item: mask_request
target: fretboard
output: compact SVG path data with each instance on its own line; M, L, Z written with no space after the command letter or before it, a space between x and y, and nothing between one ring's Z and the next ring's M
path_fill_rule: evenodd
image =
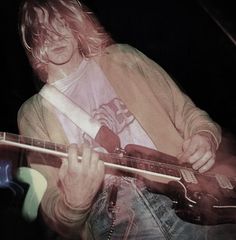
M166 164L155 161L120 155L120 154L113 153L115 154L99 153L100 160L103 160L105 165L112 168L128 171L136 173L142 173L150 175L168 177L175 179L180 179L181 174L178 169L177 169L171 165ZM68 157L68 146L66 145L51 142L32 138L10 133L0 132L0 142L9 145L39 152L48 154L52 154L61 157ZM79 161L81 158L81 156L78 156Z
M122 153L121 154L113 153L102 153L98 152L100 159L104 161L104 165L111 168L121 170L128 172L134 173L156 178L158 182L167 183L170 181L178 181L182 179L188 183L198 184L198 177L201 175L209 178L210 179L215 179L220 187L223 189L229 189L231 190L235 187L236 177L231 178L220 174L208 173L201 174L187 165L179 165L176 160L176 158L160 152L155 151L158 153L153 155L155 159L147 159L130 156ZM35 151L42 153L51 154L55 155L59 157L68 157L68 146L66 145L55 143L48 141L41 140L10 133L0 132L0 143L25 149ZM78 155L78 160L81 161L81 155Z
M37 151L45 153L50 153L62 156L67 156L68 148L68 146L47 141L32 138L10 133L2 132L0 132L0 141L3 143L14 146Z

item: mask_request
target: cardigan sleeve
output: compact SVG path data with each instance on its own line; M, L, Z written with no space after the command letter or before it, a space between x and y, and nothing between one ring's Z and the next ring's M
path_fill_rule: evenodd
M221 141L221 129L219 125L210 118L209 114L205 111L197 107L193 102L179 87L176 83L163 68L136 49L131 48L132 55L133 55L138 66L142 73L145 77L145 79L156 96L162 104L163 107L171 119L176 128L185 140L186 139L191 136L200 132L207 132L212 135L217 149Z
M47 181L47 189L40 205L45 222L50 228L66 238L75 239L92 239L88 232L89 227L86 221L89 213L89 209L77 209L72 207L65 202L63 194L58 187L58 170L61 163L60 159L48 154L43 154L30 151L27 155L27 159L31 167L43 174ZM45 126L42 115L42 107L37 100L36 95L23 104L18 112L18 127L21 135L35 139L38 139L46 141L50 141L50 139Z

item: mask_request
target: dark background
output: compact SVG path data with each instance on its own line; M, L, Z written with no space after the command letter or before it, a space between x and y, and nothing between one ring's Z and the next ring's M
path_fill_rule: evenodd
M144 1L122 0L117 1L107 0L83 0L92 9L107 30L117 42L129 44L137 48L161 65L193 100L198 106L207 111L214 120L220 124L225 131L235 136L236 132L236 100L234 84L236 73L236 29L234 1L220 0L164 0ZM17 28L17 15L19 0L2 1L0 5L1 12L0 16L1 42L0 46L1 60L1 79L0 102L1 106L0 131L18 133L16 120L18 109L25 100L38 91L39 85L33 76L19 39ZM7 231L7 240L11 235L17 236L21 239L42 239L37 222L29 225L22 220L19 213L19 205L14 203L14 207L1 215L1 226L6 230L9 226L11 230Z

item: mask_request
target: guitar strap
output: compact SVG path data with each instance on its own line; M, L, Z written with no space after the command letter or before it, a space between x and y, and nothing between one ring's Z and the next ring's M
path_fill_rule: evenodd
M41 90L39 94L50 103L69 118L74 123L91 137L101 146L111 153L117 151L115 150L120 149L120 140L118 136L106 126L102 126L99 122L94 119L92 119L90 115L73 102L63 94L57 89L50 85L46 84ZM114 222L116 218L115 207L116 209L117 192L118 190L117 185L118 183L112 185L112 189L110 193L110 197L108 198L109 206L108 208L112 215L112 224L109 232L109 236L112 234L114 226Z
M62 113L69 119L78 127L85 132L92 138L101 146L105 148L109 152L114 152L118 148L120 148L120 140L118 136L112 131L107 127L102 125L97 121L91 117L88 113L81 108L52 85L45 84L43 88L40 90L39 94Z

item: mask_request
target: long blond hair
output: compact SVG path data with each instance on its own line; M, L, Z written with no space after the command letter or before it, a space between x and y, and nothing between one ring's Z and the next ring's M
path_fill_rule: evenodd
M60 35L55 26L55 22L63 20L63 21L71 30L73 34L78 41L78 48L83 57L89 58L102 52L102 50L113 42L108 33L106 32L92 12L85 6L76 0L25 0L22 4L19 13L20 13L19 28L22 42L30 62L33 68L36 72L41 80L46 81L47 75L47 62L43 45L46 39L49 38L47 32L52 32L58 35ZM43 15L43 21L39 19L38 13L39 9Z

